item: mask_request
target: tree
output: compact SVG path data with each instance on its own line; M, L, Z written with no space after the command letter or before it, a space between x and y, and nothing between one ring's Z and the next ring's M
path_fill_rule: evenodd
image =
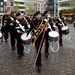
M15 7L14 5L12 8L12 11L16 12L20 12L19 11L18 1Z
M73 13L75 12L75 1L73 0L72 0L68 2L69 6L69 8L68 12Z
M33 14L35 10L34 9L29 2L27 9L27 14L29 15Z
M73 0L70 4L72 8L71 11L73 14L75 11L75 1Z

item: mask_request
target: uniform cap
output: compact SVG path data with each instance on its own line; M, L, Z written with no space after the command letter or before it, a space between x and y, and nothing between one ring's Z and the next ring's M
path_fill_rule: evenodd
M21 15L19 11L16 15L16 16L20 16Z
M36 15L40 14L40 11L36 11L33 15L34 16L38 16Z
M50 12L47 10L46 11L45 10L43 14L44 16L48 13L46 12Z

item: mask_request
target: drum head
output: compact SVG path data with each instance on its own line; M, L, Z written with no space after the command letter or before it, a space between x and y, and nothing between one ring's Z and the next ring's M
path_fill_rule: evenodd
M62 30L62 33L66 35L67 34L69 33L69 27L67 26L63 26L61 30Z
M62 29L62 31L69 29L69 27L67 26L63 26Z
M59 36L58 32L54 31L50 31L49 34L50 37L54 37L54 38Z
M23 33L21 36L21 39L25 41L26 41L31 38L31 34L30 33L27 37L27 33Z
M0 31L0 39L2 37L2 33Z

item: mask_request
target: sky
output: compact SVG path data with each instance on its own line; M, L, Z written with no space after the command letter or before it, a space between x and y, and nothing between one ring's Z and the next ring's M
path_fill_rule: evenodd
M3 0L6 1L8 0Z

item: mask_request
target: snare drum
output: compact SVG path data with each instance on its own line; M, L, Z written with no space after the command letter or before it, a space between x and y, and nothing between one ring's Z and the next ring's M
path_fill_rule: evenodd
M67 26L63 26L61 29L63 34L65 34L65 35L69 33L69 27Z
M0 31L0 40L2 37L2 33Z
M21 35L21 39L23 43L24 44L28 45L31 44L32 41L31 36L32 38L31 34L27 35L27 33L24 33Z
M50 42L54 41L58 41L59 39L58 40L59 35L58 32L54 31L50 31L48 35L49 35L49 40Z

